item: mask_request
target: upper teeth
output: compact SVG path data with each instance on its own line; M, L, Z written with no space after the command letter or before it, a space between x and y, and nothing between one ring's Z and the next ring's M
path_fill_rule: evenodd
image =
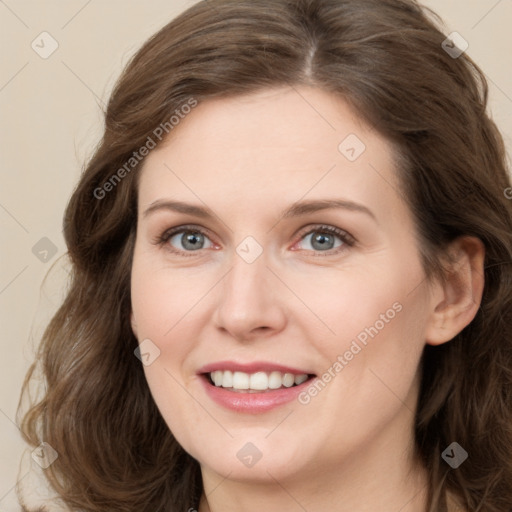
M235 371L236 372L218 370L210 373L210 376L215 386L219 387L230 388L241 390L251 389L252 390L258 390L277 389L283 387L289 387L303 383L308 379L308 374L295 375L290 373L282 373L278 371L273 371L268 374L264 372L258 372L251 374Z

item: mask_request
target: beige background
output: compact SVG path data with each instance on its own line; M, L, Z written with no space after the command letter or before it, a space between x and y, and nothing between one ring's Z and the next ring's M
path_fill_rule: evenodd
M57 259L66 252L61 229L64 208L87 157L100 137L102 125L101 109L123 65L142 42L179 12L193 4L193 0L0 0L0 41L2 49L0 76L0 166L1 172L0 205L1 246L0 259L0 311L2 356L0 362L0 512L18 511L14 488L20 457L24 448L17 428L15 415L21 383L32 357L33 349L46 323L60 301L67 276L65 266ZM468 52L486 73L490 83L492 115L503 133L510 155L512 144L512 79L510 50L512 46L512 3L508 0L427 0L426 4L441 14L447 24L446 33L456 30L469 42ZM45 60L31 48L32 40L38 42L42 31L48 32L58 43L58 49ZM45 236L56 246L56 254L40 252L49 248L39 241ZM56 266L42 288L43 277L54 262ZM45 49L51 46L46 38ZM28 470L24 466L21 476Z

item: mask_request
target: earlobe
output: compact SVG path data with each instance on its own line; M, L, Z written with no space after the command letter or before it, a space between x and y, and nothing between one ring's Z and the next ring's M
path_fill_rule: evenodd
M436 283L430 306L431 312L426 334L426 343L432 345L438 345L451 340L467 326L474 318L480 306L484 287L484 270L485 248L483 242L476 237L464 236L455 240L449 249L450 261L446 266L445 281Z

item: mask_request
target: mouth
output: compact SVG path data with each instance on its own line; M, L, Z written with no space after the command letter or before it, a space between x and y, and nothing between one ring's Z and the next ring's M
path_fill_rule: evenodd
M305 370L286 367L269 363L238 364L233 362L224 361L205 366L199 370L198 375L202 383L207 396L218 405L235 412L254 414L263 413L295 400L298 396L318 376Z
M277 371L265 372L261 371L250 373L239 371L219 370L200 374L212 386L236 393L270 393L279 390L287 389L296 387L314 378L315 374L299 373L294 373Z

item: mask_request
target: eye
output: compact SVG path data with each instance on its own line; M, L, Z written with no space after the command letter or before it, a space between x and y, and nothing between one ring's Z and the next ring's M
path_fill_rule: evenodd
M302 235L299 241L294 246L291 250L297 250L294 248L302 243L306 246L298 249L314 252L316 256L327 256L339 253L354 245L356 241L350 234L343 230L332 226L322 225L312 227ZM154 243L163 247L172 253L184 256L192 256L203 249L217 248L218 246L212 242L206 231L201 228L194 226L179 226L165 231L162 235L158 236Z
M337 248L339 250L333 252L329 252L329 254L336 254L355 244L355 239L345 231L332 226L321 225L309 230L305 235L303 235L299 243L305 243L305 247L302 249L318 252L327 252Z
M213 244L205 232L201 229L191 226L181 226L164 232L155 242L163 246L172 252L184 255L193 255L185 253L192 253L203 249L207 249L213 247Z

